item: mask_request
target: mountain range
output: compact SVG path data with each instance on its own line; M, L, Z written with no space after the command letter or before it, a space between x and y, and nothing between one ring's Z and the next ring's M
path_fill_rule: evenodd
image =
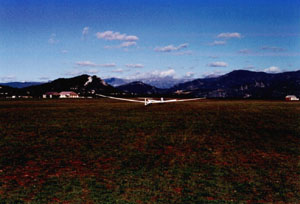
M152 78L141 78L137 80L137 79L132 80L132 79L111 78L104 79L104 81L113 86L119 86L127 84L133 82L139 81L145 84L147 84L156 87L160 89L168 89L172 87L177 84L186 82L192 79L179 79L171 77L154 77Z
M97 76L82 75L75 77L66 79L64 78L60 78L50 82L38 85L35 85L22 88L15 88L7 86L0 85L0 96L9 96L13 95L26 96L41 97L44 93L50 92L73 91L77 93L81 96L92 96L96 93L111 94L117 94L122 92L108 84Z
M244 70L236 70L224 75L218 77L212 78L198 79L188 82L176 85L170 89L170 92L175 93L187 93L194 96L201 96L209 98L247 98L270 99L276 99L283 98L287 95L291 94L299 96L300 94L300 71L288 72L273 74L262 72L256 72Z
M96 76L83 75L67 79L61 78L47 83L29 86L22 88L16 88L5 85L0 85L0 96L5 97L15 95L22 95L38 97L47 92L54 91L58 92L63 91L73 91L82 96L95 96L97 93L113 95L142 96L159 96L188 97L226 98L243 98L266 99L281 99L288 95L293 95L300 96L300 71L288 72L273 74L262 72L256 72L244 70L237 70L221 76L209 78L202 78L177 84L169 88L158 88L155 86L139 81L129 82L123 79L113 78L105 81ZM119 86L113 86L108 83L116 85L119 84ZM159 82L163 83L164 81Z
M0 83L0 85L9 86L9 87L18 88L24 88L30 86L39 85L44 83L46 82L9 82L7 83Z

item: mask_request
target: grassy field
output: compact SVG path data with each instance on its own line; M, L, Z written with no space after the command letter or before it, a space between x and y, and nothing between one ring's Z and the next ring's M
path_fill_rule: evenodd
M207 100L206 101L145 106L138 104L114 101L107 99L73 99L68 100L32 100L0 101L0 203L149 203L300 203L300 103L292 103L276 101L227 101Z

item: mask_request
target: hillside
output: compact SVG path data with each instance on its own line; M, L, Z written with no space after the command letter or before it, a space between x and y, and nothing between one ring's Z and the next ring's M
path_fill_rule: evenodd
M157 88L153 86L149 85L139 81L135 81L137 82L133 82L123 85L116 87L120 90L130 94L137 95L155 95L160 94L165 90Z
M300 95L300 71L280 73L276 74L270 74L262 72L255 72L243 70L237 70L221 76L214 78L210 78L198 79L188 82L176 85L177 86L172 87L169 91L174 94L183 92L187 92L194 96L201 96L211 98L262 98L276 99L282 98L289 94Z
M18 94L20 90L16 88L11 87L3 85L0 85L0 98L5 97L7 97Z
M96 93L108 94L119 93L119 91L113 87L109 85L97 76L82 75L77 77L69 78L68 79L62 78L58 79L51 82L40 85L27 87L23 89L22 88L22 92L28 94L28 95L39 96L47 92L54 91L58 92L63 91L73 91L83 96L92 95Z

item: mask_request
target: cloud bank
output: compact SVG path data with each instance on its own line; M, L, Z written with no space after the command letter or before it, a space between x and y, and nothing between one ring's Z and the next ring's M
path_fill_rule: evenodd
M208 66L211 67L226 67L229 65L225 62L211 62L213 63L209 63Z
M154 50L157 52L167 52L178 51L182 49L187 47L188 45L188 43L183 43L185 44L181 44L177 46L171 45L166 46L162 47L156 47Z
M142 64L126 64L125 66L129 68L142 68L145 66Z
M98 32L96 33L96 37L99 39L103 39L113 41L111 40L128 41L137 41L139 38L137 36L124 34L120 34L119 32L110 31L107 31L103 32Z
M225 39L234 38L241 38L241 34L237 32L233 32L235 33L221 33L216 37L219 38L227 38Z
M80 62L76 62L75 64L82 67L116 67L116 64L114 63L101 64L97 64L93 62L89 61L78 61Z
M280 52L285 51L285 49L280 47L265 46L260 49L266 51Z
M210 44L211 46L224 45L226 44L226 41L219 41L215 40L214 42Z
M275 66L271 66L271 67L265 69L262 71L269 73L277 73L281 72L280 68Z
M128 42L123 42L120 46L121 48L125 48L133 46L135 46L137 43L133 41L126 41Z
M176 71L173 69L168 69L166 70L153 70L155 71L141 73L141 72L136 73L132 76L128 77L128 79L136 79L134 80L143 79L152 79L152 80L160 78L174 78L176 74Z

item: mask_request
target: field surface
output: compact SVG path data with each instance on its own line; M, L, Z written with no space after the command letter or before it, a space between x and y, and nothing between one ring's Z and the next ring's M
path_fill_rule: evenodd
M300 103L292 103L276 101L224 101L210 100L171 104L153 105L146 107L141 104L135 104L104 99L32 100L0 101L0 203L138 203L270 203L300 203Z

